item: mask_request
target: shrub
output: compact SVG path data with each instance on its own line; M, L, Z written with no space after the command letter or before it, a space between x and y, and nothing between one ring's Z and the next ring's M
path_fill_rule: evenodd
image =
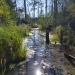
M23 50L22 47L22 35L20 31L19 27L15 26L11 26L7 27L0 27L0 56L1 54L0 59L2 58L6 58L8 62L9 61L14 61L15 59L19 59L18 60L22 58L25 58L26 54L26 49Z
M53 42L58 42L59 40L59 38L57 34L53 34L51 40Z
M61 31L63 31L65 29L60 25L56 27L55 31L59 38L61 37Z
M63 36L63 43L68 43L69 41L69 37L67 36Z
M23 38L24 37L29 35L29 26L28 26L24 24L23 24L18 27Z

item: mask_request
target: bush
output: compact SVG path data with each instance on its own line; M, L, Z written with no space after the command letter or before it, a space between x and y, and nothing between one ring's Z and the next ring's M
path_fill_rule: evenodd
M63 43L68 43L69 41L69 37L67 36L63 36Z
M59 40L59 38L57 34L53 34L51 39L49 39L53 42L58 42Z
M7 27L0 27L0 59L3 58L4 58L8 61L13 61L17 59L20 60L18 59L25 58L26 54L26 49L23 50L22 47L22 37L23 31L22 33L21 29L18 28L20 27L14 26L11 26ZM29 33L25 32L26 36L28 34ZM20 33L20 31L21 31L21 32ZM26 33L27 33L27 34L26 34Z
M67 43L67 44L75 46L75 40L73 36L73 38L69 38L69 36L63 36L63 43Z
M24 24L23 24L19 26L19 30L21 31L19 31L23 38L24 37L29 35L29 26L28 26Z

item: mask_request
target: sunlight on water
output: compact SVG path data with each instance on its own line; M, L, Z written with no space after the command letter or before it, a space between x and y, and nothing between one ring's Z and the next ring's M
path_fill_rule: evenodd
M36 73L36 75L41 75L41 74L40 70L37 70Z

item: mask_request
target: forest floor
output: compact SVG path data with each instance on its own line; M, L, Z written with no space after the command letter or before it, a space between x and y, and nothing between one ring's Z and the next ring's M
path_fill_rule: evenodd
M64 56L64 48L63 50L60 46L56 45L50 45L51 50L53 55L52 56L52 61L50 61L55 67L59 67L63 72L63 75L75 75L75 67L71 65L71 64Z

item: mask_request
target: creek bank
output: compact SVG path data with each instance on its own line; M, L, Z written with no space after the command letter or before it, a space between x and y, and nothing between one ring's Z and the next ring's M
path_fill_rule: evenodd
M63 71L63 75L75 75L75 60L71 59L73 60L70 60L70 57L65 55L64 52L65 48L64 50L64 47L58 44L51 44L50 46L52 53L52 58L53 58L51 62L54 66L55 64L55 68L56 66L61 68Z
M27 56L24 57L19 59L15 59L14 61L10 61L9 59L8 63L7 61L5 65L1 65L0 70L0 74L1 72L7 70L5 71L9 70L13 70L12 69L23 64L27 61ZM28 37L24 38L23 37L22 43L22 47L23 51L25 49L27 49L27 47ZM2 69L3 66L3 71Z
M20 65L21 65L26 62L27 57L25 55L25 57L18 59L13 60L15 61L10 61L6 63L6 69L9 70L10 68L10 70ZM24 38L23 39L22 43L22 47L23 51L25 49L27 49L27 47L28 37Z
M17 60L7 62L6 67L8 71L10 68L10 70L25 63L27 60L28 62L28 60L32 55L32 54L36 53L32 50L30 52L30 50L27 46L29 39L29 37L25 37L24 39L23 37L22 43L22 47L23 51L25 48L27 52L26 51L26 56L25 57L20 59L15 59ZM29 36L32 36L33 35L32 30L29 34ZM38 28L37 27L37 29L38 29Z

